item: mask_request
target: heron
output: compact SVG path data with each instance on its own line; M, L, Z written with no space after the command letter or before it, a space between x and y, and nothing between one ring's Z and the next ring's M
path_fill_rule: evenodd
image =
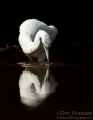
M49 62L49 49L52 43L56 37L58 33L58 29L53 25L49 25L49 26L43 22L36 19L29 19L27 20L26 20L20 25L19 30L19 35L18 40L23 52L27 55L30 60L30 61L34 59L32 58L37 58L38 60L38 62L44 62L47 57L47 61Z

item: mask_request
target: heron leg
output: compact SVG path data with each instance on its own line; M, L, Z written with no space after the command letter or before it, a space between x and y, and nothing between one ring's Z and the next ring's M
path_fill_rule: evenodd
M38 62L42 62L45 61L46 57L46 54L44 53L40 53L38 56Z
M27 56L30 60L30 62L34 62L34 56L33 58L30 54L26 54Z

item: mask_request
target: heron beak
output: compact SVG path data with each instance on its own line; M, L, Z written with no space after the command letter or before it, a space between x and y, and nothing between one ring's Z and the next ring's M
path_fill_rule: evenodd
M45 51L47 59L48 63L49 61L49 48L47 47L43 44Z

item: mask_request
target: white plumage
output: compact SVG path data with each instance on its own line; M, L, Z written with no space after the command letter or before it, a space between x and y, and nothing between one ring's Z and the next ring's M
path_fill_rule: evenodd
M23 51L29 58L30 60L33 57L38 58L38 62L39 60L40 62L45 60L47 56L47 60L49 61L49 47L50 47L58 32L57 28L56 27L52 25L48 26L48 25L42 22L35 19L30 19L25 21L20 25L20 29L19 33L20 32L18 40L19 40L19 43Z

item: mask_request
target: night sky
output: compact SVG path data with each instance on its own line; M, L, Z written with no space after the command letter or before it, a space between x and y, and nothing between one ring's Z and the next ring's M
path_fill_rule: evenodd
M92 18L93 14L92 6L88 6L83 3L84 4L78 3L70 3L72 2L66 3L57 3L57 1L54 3L52 3L44 1L43 0L43 4L41 4L42 2L38 2L38 4L35 0L34 3L32 1L26 2L26 1L19 4L20 3L11 2L13 3L6 3L7 7L2 8L0 12L1 12L1 31L0 44L5 43L10 43L17 39L19 34L19 27L22 22L28 19L30 19L34 18L44 22L48 25L55 25L58 29L59 32L57 36L56 40L54 44L59 43L59 44L62 43L81 42L85 42L89 40L93 39L92 33L93 29L93 22Z

